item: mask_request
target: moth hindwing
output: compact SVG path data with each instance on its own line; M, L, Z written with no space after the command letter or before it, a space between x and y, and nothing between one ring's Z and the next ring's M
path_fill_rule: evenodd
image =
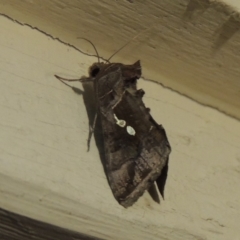
M109 184L116 200L124 207L129 207L138 200L138 198L156 182L161 195L164 196L164 189L167 177L168 167L168 160L171 149L164 129L161 125L157 124L150 114L150 109L146 108L142 100L144 93L143 89L137 89L137 81L141 76L141 68L140 61L130 65L126 65L119 63L96 63L91 66L89 72L90 77L81 81L93 81L96 106L97 111L92 130L95 126L96 118L100 118L104 142L105 162L105 169Z

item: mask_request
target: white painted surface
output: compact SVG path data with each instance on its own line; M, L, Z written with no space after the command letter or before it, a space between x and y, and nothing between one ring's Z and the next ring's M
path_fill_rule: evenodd
M171 154L169 176L166 187L166 199L159 205L152 201L147 193L131 208L125 209L116 202L107 183L94 140L92 142L90 152L86 152L86 141L88 134L88 120L82 97L78 95L54 78L54 74L74 78L87 74L87 69L95 59L84 55L79 52L28 27L19 25L1 17L0 22L1 37L0 42L0 80L1 84L0 91L0 207L48 222L106 239L185 239L240 240L239 228L240 216L240 190L239 186L240 172L240 123L210 108L202 106L184 97L151 82L140 80L139 84L146 92L144 101L151 111L156 121L165 127L173 150Z
M240 99L239 88L240 70L239 66L240 60L240 19L239 14L240 4L239 0L157 0L132 1L124 0L119 1L107 0L70 0L30 0L0 0L0 13L5 14L11 18L38 28L42 31L67 43L71 44L92 54L95 52L88 43L81 41L78 37L84 37L94 42L101 55L107 58L132 38L138 36L124 49L111 60L132 63L140 58L145 68L144 77L163 84L168 87L182 93L199 102L213 107L240 119Z

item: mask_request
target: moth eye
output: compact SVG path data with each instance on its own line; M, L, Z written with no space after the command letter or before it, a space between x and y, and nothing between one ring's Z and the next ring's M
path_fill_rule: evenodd
M100 69L99 67L94 67L96 68L91 69L90 76L93 77L97 77L95 76L99 73Z

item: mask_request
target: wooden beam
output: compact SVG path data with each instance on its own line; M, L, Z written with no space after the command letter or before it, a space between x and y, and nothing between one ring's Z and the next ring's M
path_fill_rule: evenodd
M55 239L62 240L70 239L79 240L98 240L99 238L92 237L72 231L65 229L49 224L26 217L0 208L0 239L5 240L3 239L10 240L27 240L31 239L42 240L57 240Z
M30 5L28 0L17 1L13 0L0 0L2 13L13 19L25 24L29 25L80 49L87 49L92 55L95 51L85 42L78 37L84 37L94 42L99 51L101 56L107 58L134 36L140 35L131 42L129 46L117 54L112 60L131 63L140 58L145 67L144 78L160 83L197 101L220 110L236 118L240 118L240 101L239 88L240 70L239 65L240 37L239 30L240 26L239 9L239 2L231 0L218 1L200 0L177 0L171 1L167 0L129 1L119 1L105 0L100 2L80 0L55 0L51 1L45 0L32 0Z
M108 185L95 141L91 142L91 150L87 153L88 118L83 97L78 95L55 78L54 74L71 78L87 75L88 68L96 59L56 40L31 27L19 24L1 16L0 21L0 69L0 207L4 209L30 218L101 239L150 239L154 240L163 239L183 240L188 239L209 239L214 240L237 239L239 235L240 209L240 187L239 189L240 155L239 145L240 139L240 122L212 109L197 103L154 82L139 80L139 87L145 89L144 103L149 107L155 120L163 125L166 130L173 150L170 157L169 172L164 201L157 205L146 192L131 208L125 209L116 202ZM143 73L147 70L144 63L149 60L147 55L141 57ZM81 84L76 83L76 87L82 88Z

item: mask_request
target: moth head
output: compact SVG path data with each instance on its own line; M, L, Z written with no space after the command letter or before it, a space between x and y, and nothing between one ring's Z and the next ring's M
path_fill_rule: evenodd
M91 67L90 65L89 72L89 76L92 77L96 77L99 72L100 72L103 67L104 67L105 63L101 62L103 63L98 62L97 63L93 63Z

